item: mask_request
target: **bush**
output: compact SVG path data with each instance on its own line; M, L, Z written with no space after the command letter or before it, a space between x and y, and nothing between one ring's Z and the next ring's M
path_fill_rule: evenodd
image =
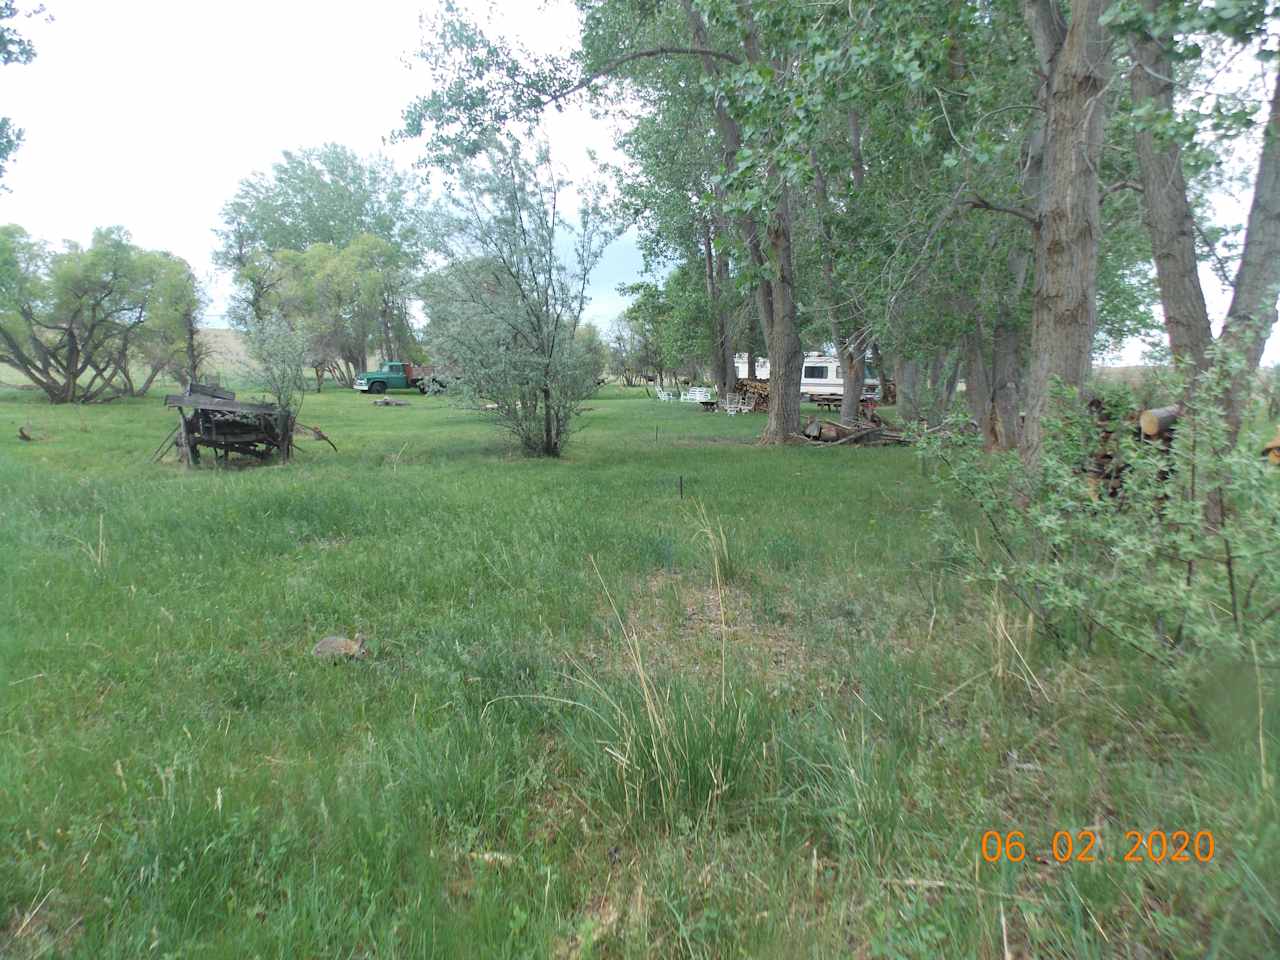
M924 452L946 463L946 480L982 512L989 536L977 542L940 509L936 515L948 556L959 560L963 577L1003 591L1064 649L1091 650L1105 646L1136 651L1177 691L1186 695L1205 674L1223 664L1245 665L1254 676L1262 783L1269 781L1263 728L1266 685L1261 665L1280 662L1280 550L1280 473L1258 456L1256 440L1246 431L1232 444L1220 394L1207 376L1197 387L1197 398L1184 408L1170 443L1141 441L1131 415L1137 410L1126 387L1113 387L1101 399L1113 429L1113 464L1124 464L1116 491L1086 474L1104 442L1099 422L1068 394L1059 396L1057 419L1046 424L1043 460L1030 475L1014 456L984 457L974 440L945 446L935 440Z

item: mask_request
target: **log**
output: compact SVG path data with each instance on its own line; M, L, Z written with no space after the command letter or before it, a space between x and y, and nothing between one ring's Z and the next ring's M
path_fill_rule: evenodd
M1181 408L1177 405L1145 410L1139 415L1139 426L1144 436L1148 438L1156 438L1165 435L1179 418Z
M1278 426L1276 436L1262 448L1262 456L1268 458L1271 463L1280 467L1280 428Z

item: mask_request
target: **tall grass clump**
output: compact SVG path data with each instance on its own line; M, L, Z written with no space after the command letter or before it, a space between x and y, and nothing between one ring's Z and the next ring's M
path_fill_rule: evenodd
M620 679L598 679L582 673L576 678L581 692L567 716L566 737L596 799L630 823L658 822L672 829L687 819L690 823L717 823L725 809L753 792L772 731L774 714L767 696L747 684L730 683L725 666L723 643L718 690L689 681L657 680L649 672L638 632L624 622L606 589L626 651L627 673Z

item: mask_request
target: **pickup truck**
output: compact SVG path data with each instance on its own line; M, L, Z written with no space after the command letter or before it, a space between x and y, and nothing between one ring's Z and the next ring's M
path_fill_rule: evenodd
M362 372L353 382L353 389L380 395L390 389L415 389L424 394L444 389L445 383L433 376L432 368L398 361L385 361L379 370Z

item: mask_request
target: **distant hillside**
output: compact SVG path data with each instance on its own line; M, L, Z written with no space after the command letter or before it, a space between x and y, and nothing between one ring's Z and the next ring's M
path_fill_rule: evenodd
M201 338L212 347L213 354L207 365L211 371L231 377L235 377L248 371L252 365L244 345L244 336L241 332L227 328L206 328L200 331Z

